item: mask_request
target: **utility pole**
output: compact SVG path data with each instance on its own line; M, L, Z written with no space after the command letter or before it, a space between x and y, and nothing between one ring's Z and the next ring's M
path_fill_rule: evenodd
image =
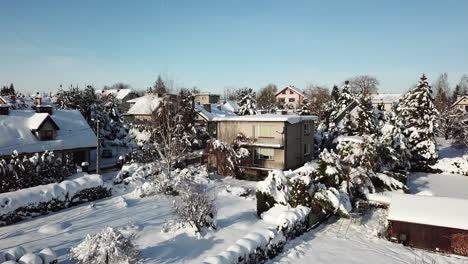
M98 120L96 120L97 126L96 130L97 138L97 142L96 159L96 174L100 174L100 121Z

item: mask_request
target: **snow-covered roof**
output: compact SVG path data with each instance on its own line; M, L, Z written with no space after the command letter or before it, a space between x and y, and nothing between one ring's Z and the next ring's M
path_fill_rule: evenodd
M398 221L412 223L451 228L466 230L468 230L468 209L468 200L454 198L430 196L425 196L405 194L395 194L392 194L391 203L389 209L388 220Z
M163 98L159 97L155 95L149 95L149 94L144 96L136 98L132 100L126 101L129 102L134 102L134 106L133 104L125 115L151 115L159 106Z
M0 100L4 102L5 104L9 104L13 102L12 101L9 97L5 96L0 96Z
M319 118L316 116L310 116L288 115L266 114L259 114L257 115L247 115L243 116L225 117L216 117L212 120L215 121L249 121L260 122L264 121L269 122L288 122L292 124L307 120L316 120Z
M464 99L468 99L468 95L464 95L462 96L461 96L457 99L455 103L452 104L452 106L454 106L458 104Z
M227 110L231 112L237 113L239 110L239 106L236 101L228 100L223 104L223 107Z
M372 103L382 103L380 102L387 103L395 103L399 102L400 97L401 99L402 94L373 94L372 93L371 98Z
M30 117L27 122L29 129L34 131L39 129L40 127L46 119L50 118L50 115L47 113L36 113ZM52 122L56 125L54 121L52 118ZM58 125L57 126L58 128Z
M92 148L96 147L96 136L80 112L76 110L55 110L50 117L59 128L56 138L53 140L41 141L30 131L46 118L47 113L43 113L39 114L32 110L11 110L9 115L0 115L0 155L10 155L15 149L20 153L33 153L38 152L70 149L83 148Z
M304 97L305 97L305 96L302 91L299 90L299 89L292 85L290 85L278 91L275 95L275 96L279 94L286 89L288 89L288 88L292 90L298 94Z
M126 96L132 92L132 90L130 89L108 89L104 90L96 90L96 94L101 95L107 96L108 95L112 95L117 99L121 100L125 98Z
M215 104L211 104L211 112L207 111L204 107L204 106L199 104L195 104L195 110L204 118L208 121L213 121L213 118L218 117L236 116L237 115L227 109L222 105ZM219 105L221 109L218 108Z

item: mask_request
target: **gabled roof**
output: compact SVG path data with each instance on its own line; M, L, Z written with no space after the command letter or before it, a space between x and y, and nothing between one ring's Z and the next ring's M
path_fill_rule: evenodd
M464 95L459 98L457 100L452 106L454 106L458 104L464 99L468 99L468 95Z
M0 100L2 103L3 104L11 104L12 102L10 98L6 96L0 96Z
M7 155L11 155L15 149L20 153L31 153L42 152L46 150L50 151L83 148L96 148L96 137L93 131L79 111L75 110L55 110L49 118L61 129L57 131L56 138L53 140L41 141L31 132L31 128L38 128L37 124L45 121L44 117L48 113L41 113L36 117L32 117L39 114L32 110L11 110L9 115L0 115L0 156Z
M237 113L239 110L239 106L236 101L228 100L223 104L223 107L227 110L231 112Z
M353 100L346 108L341 111L333 121L336 123L343 119L347 113L350 113L354 108L358 106L358 102L355 100Z
M289 88L290 89L294 91L296 93L304 97L306 96L298 89L292 85L290 85L278 91L275 95L275 96L279 94L284 91L284 90Z
M371 98L372 103L382 103L380 102L387 103L398 103L400 98L402 97L402 94L373 94L370 96Z
M134 102L134 106L133 104L125 115L151 115L159 106L163 99L162 97L158 97L157 95L151 95L149 94L144 96L136 98L132 100L126 101L129 102Z
M466 230L468 230L468 209L468 200L455 198L416 195L392 193L391 203L389 209L389 213L387 219L389 220L428 225L433 226L445 227Z
M121 100L123 99L133 91L130 89L107 89L105 90L96 90L96 94L101 95L107 96L108 95L112 95L117 99Z
M195 104L195 109L204 119L208 121L212 121L216 117L221 117L236 116L236 114L230 111L223 106L218 104L211 104L211 112L207 111L204 107L204 106L199 104ZM217 108L220 107L221 109Z
M48 113L36 113L28 119L28 125L31 130L31 131L35 131L40 130L40 129L46 122L47 121L51 122L53 126L54 126L56 130L60 130L58 126Z

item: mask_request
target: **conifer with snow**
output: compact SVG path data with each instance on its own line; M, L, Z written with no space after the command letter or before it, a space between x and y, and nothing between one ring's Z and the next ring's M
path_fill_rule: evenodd
M257 112L256 107L257 109L256 102L256 93L250 88L243 88L238 91L237 98L237 102L239 106L239 109L238 114L241 115L255 115Z
M298 114L301 115L311 115L311 110L310 112L311 105L308 99L304 99L302 103L300 108L297 111Z
M397 114L397 124L403 128L403 134L408 140L408 145L411 155L412 169L425 170L435 163L438 156L438 151L435 139L435 133L437 118L439 114L434 105L434 99L432 95L432 90L428 83L425 75L423 75L420 80L416 88L405 94L396 110Z
M343 180L343 172L341 167L339 155L335 154L333 150L327 151L329 150L325 149L319 155L318 167L313 173L313 179L315 183L322 183L330 187L339 187L339 186Z

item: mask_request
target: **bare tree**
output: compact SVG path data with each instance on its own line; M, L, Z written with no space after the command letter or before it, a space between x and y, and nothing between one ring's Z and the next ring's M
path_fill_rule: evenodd
M235 101L237 100L237 96L239 88L233 87L225 87L224 90L224 99L226 100Z
M260 89L260 90L257 97L257 107L261 109L264 109L269 110L275 108L276 104L276 98L277 86L273 84L268 84L268 85Z
M158 153L164 166L164 172L167 178L170 179L173 166L184 157L186 156L190 146L190 135L188 135L184 120L184 116L181 111L182 111L179 100L173 100L169 96L164 98L158 110L153 114L154 126L153 135Z
M435 90L435 97L434 104L437 109L440 112L446 111L450 106L451 102L450 101L449 94L450 90L448 80L447 73L442 73L438 78L432 86L433 90L434 92Z
M324 113L326 104L331 100L331 96L328 88L327 87L310 84L306 87L306 88L304 92L306 97L308 100L310 113L319 117L320 119L323 118Z
M104 90L112 89L116 89L120 90L125 89L129 89L132 87L128 84L122 83L123 82L119 82L114 84L111 86L104 85L106 86L104 86Z
M351 91L355 94L361 94L368 95L379 92L378 91L378 87L380 83L377 79L377 78L367 75L361 75L354 77L349 80L349 86Z
M455 136L455 134L462 133L464 128L462 121L463 117L463 112L457 109L450 108L446 108L445 110L440 112L440 115L438 119L438 123L437 132L440 136L444 136L445 139L449 139L451 136Z

